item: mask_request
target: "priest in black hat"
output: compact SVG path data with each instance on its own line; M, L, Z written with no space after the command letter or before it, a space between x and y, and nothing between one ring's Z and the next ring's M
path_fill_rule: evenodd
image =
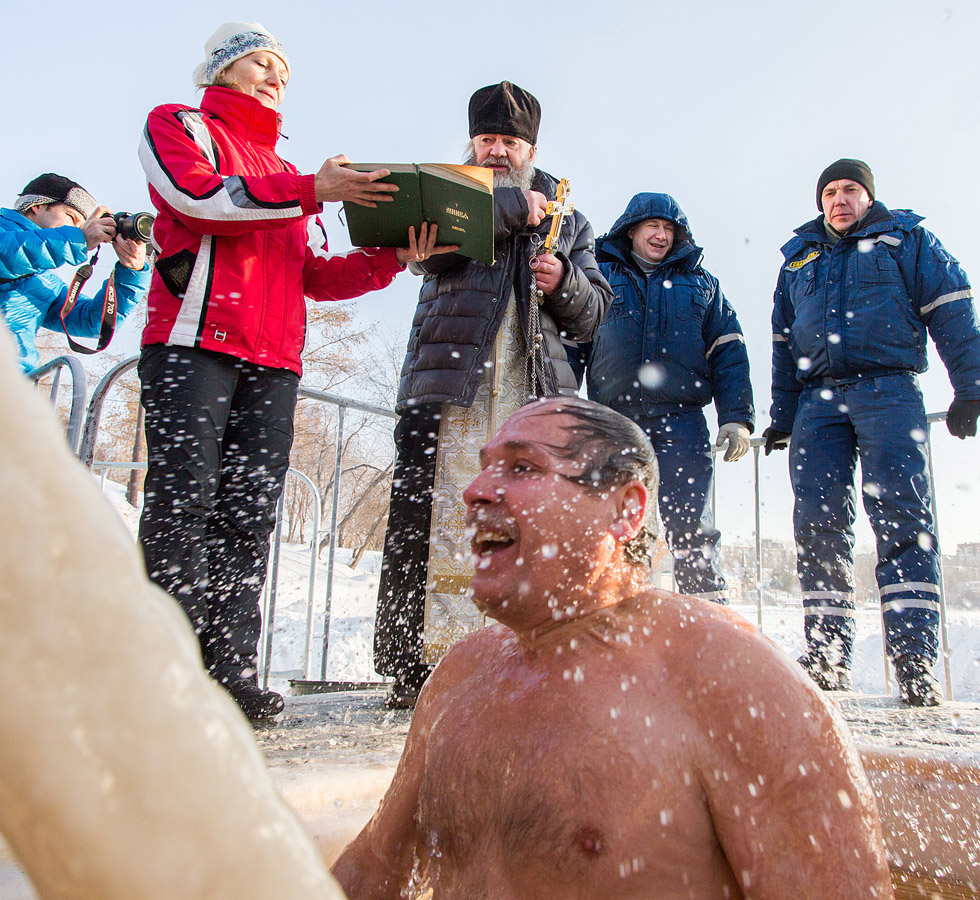
M375 667L379 673L396 677L387 702L391 707L410 707L434 664L460 636L482 625L482 617L466 597L471 571L461 492L479 471L479 451L507 416L530 397L577 393L577 385L561 341L591 341L612 296L595 260L593 228L577 209L565 219L553 253L534 254L535 246L546 238L551 222L546 206L556 197L557 179L534 166L542 107L533 95L508 80L476 90L469 102L469 137L465 162L494 170L495 261L492 266L451 253L416 264L425 277L411 331L397 398L396 459L381 578L375 644ZM532 304L532 287L540 293Z

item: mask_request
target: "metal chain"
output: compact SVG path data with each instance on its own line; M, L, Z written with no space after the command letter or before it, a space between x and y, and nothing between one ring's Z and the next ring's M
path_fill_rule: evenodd
M544 378L544 365L543 336L540 326L540 306L544 293L538 290L535 267L540 243L540 237L536 243L533 239L538 235L532 235L533 251L529 261L530 274L530 291L527 330L525 336L525 356L523 394L525 403L545 394L545 385L538 380L538 363ZM541 393L537 392L540 383Z

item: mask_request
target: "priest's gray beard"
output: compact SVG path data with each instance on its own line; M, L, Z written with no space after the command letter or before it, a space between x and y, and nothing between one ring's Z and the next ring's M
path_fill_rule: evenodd
M486 167L495 166L507 166L507 172L494 171L494 187L512 187L522 190L530 190L535 171L530 159L519 167L513 167L506 156L499 157L491 155L487 157L482 166ZM471 146L465 155L464 165L481 165L476 162Z

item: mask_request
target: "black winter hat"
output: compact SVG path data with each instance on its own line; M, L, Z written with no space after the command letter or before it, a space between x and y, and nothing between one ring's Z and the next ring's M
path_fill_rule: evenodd
M844 179L855 181L866 189L871 200L875 199L874 177L867 163L857 159L841 158L830 165L821 173L817 184L816 199L818 211L823 211L822 200L823 189L831 182Z
M86 219L95 211L97 204L94 198L79 184L66 177L53 173L47 173L37 177L28 183L14 202L14 209L21 213L33 207L55 203L63 203L75 209Z
M541 113L540 104L533 95L508 81L478 89L470 98L468 111L470 139L480 134L503 134L517 137L536 145Z

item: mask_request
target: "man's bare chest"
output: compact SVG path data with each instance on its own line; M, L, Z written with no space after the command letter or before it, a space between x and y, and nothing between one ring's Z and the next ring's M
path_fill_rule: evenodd
M482 702L460 703L439 720L429 736L425 774L417 816L423 841L434 864L460 870L518 866L529 878L582 879L600 884L612 879L623 887L634 877L643 883L668 857L674 867L690 852L692 865L718 849L709 813L683 737L642 709L650 704L640 698L625 697L623 692L586 692L553 685L548 692L488 692Z

